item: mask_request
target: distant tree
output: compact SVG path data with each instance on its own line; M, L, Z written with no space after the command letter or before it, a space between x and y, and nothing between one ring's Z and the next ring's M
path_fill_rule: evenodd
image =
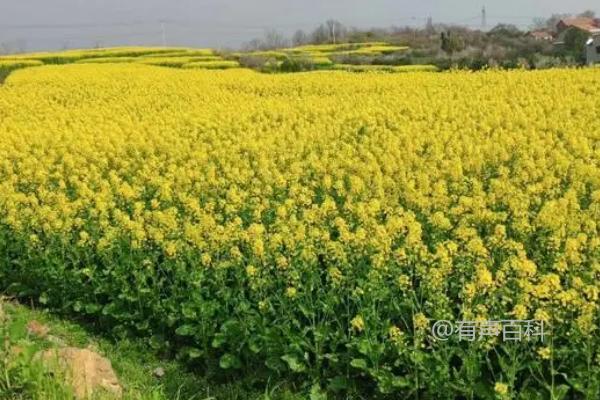
M263 45L263 43L261 39L255 38L251 40L245 43L244 43L242 47L244 51L256 51L261 49Z
M271 29L266 31L262 39L255 38L247 42L242 46L243 50L247 51L268 50L278 49L288 47L288 41L282 34L275 30Z
M582 30L575 28L570 28L566 33L564 37L564 49L565 55L573 58L576 62L581 63L586 63L586 43L589 38L589 34Z
M344 38L347 31L343 24L336 20L330 18L325 24L327 29L330 42L334 44L340 41Z
M288 43L287 39L279 32L275 29L271 29L266 31L264 36L263 43L263 50L279 49L287 47Z
M549 18L538 18L534 19L532 28L535 30L542 30L555 31L558 23L563 19L567 18L572 16L572 14L554 14Z
M240 65L246 68L262 71L272 71L277 69L277 61L274 59L267 56L259 55L254 55L251 53L246 55L242 55L239 60Z
M429 34L431 34L435 33L435 28L433 22L433 20L431 16L430 15L427 19L425 28L425 32Z
M294 34L292 40L292 44L295 46L299 46L307 44L310 40L308 35L302 30L297 30Z
M531 26L531 30L543 30L547 29L547 18L537 17L533 19Z
M447 54L451 57L456 53L464 50L465 46L464 40L458 35L454 34L450 31L441 33L441 49Z
M19 39L9 42L2 42L0 45L0 51L7 54L20 53L24 53L27 51L28 43L25 39Z
M498 24L488 32L488 36L500 36L513 38L521 36L523 33L519 28L514 25L510 24Z
M595 11L591 10L587 10L583 12L579 14L578 13L578 17L595 18L596 16L596 15Z
M329 36L330 38L329 32L327 28L324 24L322 24L314 30L311 35L311 42L316 44L320 44L327 43L329 40Z
M309 58L301 57L300 58L296 57L295 58L287 57L278 68L283 72L296 72L309 71L315 69L315 65Z
M561 20L568 18L573 17L573 14L564 13L560 14L554 14L549 18L536 18L533 20L532 29L537 30L542 30L555 31L558 24ZM593 10L587 10L575 15L579 17L595 18L596 14Z

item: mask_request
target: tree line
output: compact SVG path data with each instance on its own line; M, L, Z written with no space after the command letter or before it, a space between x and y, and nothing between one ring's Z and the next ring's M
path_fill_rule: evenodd
M512 24L499 24L487 31L446 24L435 24L429 19L424 27L393 26L389 28L360 29L347 26L335 19L329 19L309 32L298 30L289 38L275 30L268 30L263 37L251 40L244 45L244 51L269 50L312 44L331 44L382 41L395 45L408 46L411 50L395 56L347 59L345 63L390 64L399 65L422 64L433 64L443 69L454 67L467 68L476 70L488 67L541 69L552 67L578 65L585 63L585 32L575 30L567 35L564 46L557 46L551 41L538 39L529 34L530 31L539 30L554 32L559 21L568 17L575 16L595 18L594 11L585 11L578 14L556 14L546 18L537 18L532 21L529 30L523 30Z

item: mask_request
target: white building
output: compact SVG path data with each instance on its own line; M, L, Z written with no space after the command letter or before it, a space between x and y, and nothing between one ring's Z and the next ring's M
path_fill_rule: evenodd
M586 50L587 60L588 64L593 64L600 63L600 34L595 34L589 38L586 44Z

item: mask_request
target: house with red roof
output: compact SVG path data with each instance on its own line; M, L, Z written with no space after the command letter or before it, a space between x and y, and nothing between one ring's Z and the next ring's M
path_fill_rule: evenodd
M600 19L596 18L586 17L571 17L560 20L557 25L557 31L559 35L569 29L573 28L582 30L591 33L595 32L600 33Z
M600 19L587 17L571 17L560 20L556 27L557 31L557 36L554 45L561 46L565 44L565 37L573 30L577 30L583 32L589 36L588 40L586 42L586 47L585 51L588 64L600 63Z
M551 41L555 38L554 37L552 33L546 30L534 30L536 31L532 31L528 32L528 36L532 38L537 41Z

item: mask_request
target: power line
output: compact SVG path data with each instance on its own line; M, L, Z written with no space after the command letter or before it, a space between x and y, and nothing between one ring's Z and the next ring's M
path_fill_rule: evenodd
M162 43L165 47L168 43L167 30L174 31L171 36L179 37L180 44L182 35L187 35L186 31L190 30L189 38L192 29L195 37L206 34L212 37L219 35L240 38L259 35L266 30L272 28L285 30L300 29L306 30L318 27L321 23L304 21L295 23L289 22L265 22L265 24L229 24L210 21L216 26L208 26L207 22L198 20L181 18L157 19L107 22L88 22L45 24L10 24L0 26L0 30L13 30L13 36L23 36L18 30L28 30L35 35L28 35L27 40L44 40L85 42L86 41L122 41L137 39L146 42ZM446 24L455 24L474 29L479 29L488 25L490 21L510 23L519 27L527 27L532 25L523 20L533 21L535 16L519 15L489 15L483 6L481 14L456 20L446 20ZM362 22L358 24L346 24L349 28L354 27L365 30L369 23L372 28L381 27L397 27L427 22L430 17L408 16L398 16L383 20L367 22ZM48 36L41 36L46 29ZM107 28L113 28L106 34ZM120 29L126 32L119 33ZM38 37L34 32L40 33ZM158 24L161 29L156 29ZM225 41L230 40L225 37Z
M51 24L10 24L2 25L2 28L15 29L78 29L93 28L116 27L126 27L143 25L147 25L156 22L148 22L136 21L134 22L124 22L102 23L73 23Z
M181 27L188 26L198 29L205 25L206 21L182 19L169 19L139 21L126 21L99 23L70 23L48 24L5 24L0 28L7 29L13 29L17 30L22 29L32 30L53 29L91 29L95 28L128 27L159 24L169 24L169 26ZM487 24L488 20L507 20L528 19L532 20L537 17L531 16L518 15L514 16L504 15L490 15L486 13L485 6L482 10L482 14L459 19L448 19L446 23L465 23L482 19L482 25ZM259 25L235 25L235 30L262 30L272 28L280 28L282 29L304 27L317 27L319 23L305 21L293 23L271 22ZM402 22L420 22L427 21L429 17L424 17L412 16L410 17L395 17L386 22L380 21L379 24L386 25ZM359 24L363 26L376 23L373 21L369 23L364 22Z

